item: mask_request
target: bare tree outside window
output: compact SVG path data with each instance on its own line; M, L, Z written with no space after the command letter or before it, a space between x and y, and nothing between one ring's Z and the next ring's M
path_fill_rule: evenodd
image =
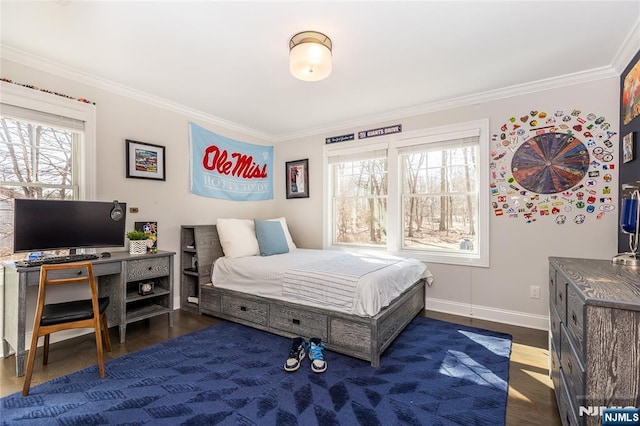
M76 199L78 190L73 173L73 163L74 144L79 137L76 132L30 123L7 117L0 117L0 260L10 260L13 256L13 200L18 198L47 199Z
M327 166L326 180L329 204L325 223L328 227L326 245L339 245L348 250L367 249L383 249L391 253L437 263L489 267L489 256L490 192L482 189L488 186L490 172L489 149L489 121L484 119L401 133L372 144L368 141L324 147L324 156Z
M403 171L403 247L413 249L427 249L454 252L458 251L475 252L478 248L476 231L478 218L475 207L478 202L476 152L477 146L467 146L436 151L420 152L402 155Z
M388 183L387 178L387 164L386 159L372 159L350 162L345 162L332 165L333 181L334 237L334 243L366 245L386 245L386 240Z

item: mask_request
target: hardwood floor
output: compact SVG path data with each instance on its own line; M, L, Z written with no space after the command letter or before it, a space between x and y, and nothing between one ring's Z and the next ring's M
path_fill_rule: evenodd
M510 359L508 400L507 404L506 425L535 425L560 426L561 423L552 382L549 376L548 355L548 333L544 331L481 320L428 311L423 311L423 316L504 333L512 334L512 351Z
M506 420L506 425L561 425L551 381L548 375L548 353L547 332L492 322L427 311L423 311L423 316L461 324L468 325L511 334L513 339ZM127 328L126 343L120 344L116 327L110 330L112 351L105 354L105 361L110 360L171 338L192 332L216 323L218 319L212 317L196 315L177 310L174 314L174 326L171 330L167 326L167 318L163 316L131 324ZM42 366L41 348L39 348L32 380L32 386L95 364L95 344L92 334L56 343L51 345L48 366ZM23 378L15 377L15 357L11 356L0 361L0 396L5 396L22 390Z

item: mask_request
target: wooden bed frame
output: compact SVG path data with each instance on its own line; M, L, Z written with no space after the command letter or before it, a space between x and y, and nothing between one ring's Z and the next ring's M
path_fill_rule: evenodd
M207 282L200 285L199 308L200 313L214 316L286 337L320 337L329 350L370 361L372 366L377 367L384 351L419 312L423 310L425 302L425 280L419 280L398 297L387 307L373 317L362 317L321 308L287 302L271 298L253 295L216 287L214 283ZM198 264L211 266L216 258L224 256L215 225L207 225L202 239L197 238L198 254ZM205 268L210 279L210 268Z

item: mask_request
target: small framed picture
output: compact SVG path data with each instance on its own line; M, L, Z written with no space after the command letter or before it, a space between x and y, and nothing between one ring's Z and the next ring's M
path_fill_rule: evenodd
M634 132L630 132L630 133L623 137L623 163L626 163L632 161L634 157Z
M303 160L299 160L286 162L285 174L286 178L286 199L297 198L309 198L308 158Z
M165 147L163 146L139 142L131 140L126 140L126 178L135 178L161 180L166 180L165 171Z

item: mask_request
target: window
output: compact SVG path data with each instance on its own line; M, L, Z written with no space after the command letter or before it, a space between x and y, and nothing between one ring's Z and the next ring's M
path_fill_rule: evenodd
M332 229L332 244L340 244L386 246L387 208L388 184L386 150L381 150L361 154L336 156L329 158L332 187L332 209L334 219Z
M17 198L62 199L89 199L93 194L94 170L93 163L93 128L94 106L29 89L3 83L3 97L0 106L0 215L2 224L0 228L0 260L5 260L24 257L24 254L13 255L13 200Z
M489 221L488 193L480 189L488 187L488 120L473 122L396 135L374 147L358 141L351 146L325 146L325 156L328 172L327 199L329 207L326 221L329 232L325 246L377 247L392 252L434 262L481 266L488 266L488 225Z

